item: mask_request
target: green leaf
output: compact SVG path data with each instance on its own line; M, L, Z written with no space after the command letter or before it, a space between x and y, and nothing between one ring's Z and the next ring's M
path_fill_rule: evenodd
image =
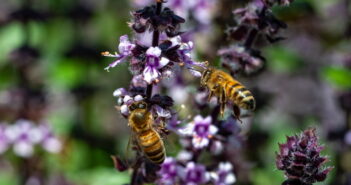
M23 43L24 37L23 33L23 29L19 23L13 23L11 24L10 24L0 30L0 55L0 63L6 59L11 51L18 47Z
M86 68L82 63L82 62L77 60L71 59L64 59L66 60L59 61L54 65L50 66L50 68L48 72L50 84L57 87L62 88L68 88L72 87L80 82L82 82L86 77Z
M279 46L275 46L275 47L268 48L264 53L266 53L267 64L269 68L276 72L282 73L293 72L301 68L303 63L302 59L297 54L292 51L285 48Z
M0 184L5 185L16 185L18 184L17 179L19 178L15 176L13 172L12 174L7 168L6 172L5 170L1 170L0 173Z
M102 185L100 184L109 185L126 184L130 182L130 175L126 172L120 172L116 171L111 165L111 168L97 168L90 170L85 171L72 174L69 175L72 179L73 180L79 184L96 185Z
M334 85L338 88L344 89L348 89L351 88L351 70L345 68L339 67L327 67L322 70L322 74L324 78L325 79L329 82Z

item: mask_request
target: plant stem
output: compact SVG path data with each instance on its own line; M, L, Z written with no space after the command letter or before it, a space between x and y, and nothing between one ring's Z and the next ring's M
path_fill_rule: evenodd
M152 41L152 46L155 47L159 45L159 42L160 32L157 27L155 28L154 29ZM147 99L150 99L152 95L153 86L154 85L151 84L147 85L146 95ZM162 10L162 1L157 0L156 7L156 15L160 15Z
M250 32L245 41L244 45L246 49L250 49L252 46L258 34L258 30L255 28L253 28Z

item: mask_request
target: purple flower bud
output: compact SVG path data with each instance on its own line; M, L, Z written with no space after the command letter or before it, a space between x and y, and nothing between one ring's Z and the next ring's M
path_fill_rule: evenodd
M178 35L180 34L179 30L180 26L180 24L185 22L185 20L181 17L177 16L171 9L167 8L165 8L162 10L160 15L157 14L156 6L149 6L134 12L133 15L134 19L130 26L138 33L143 33L147 30L157 30L162 32L165 31L168 36L173 36Z
M126 116L130 115L129 114L128 106L126 105L122 105L120 108L122 114Z
M258 51L252 49L248 51L244 47L236 45L229 48L219 50L218 54L222 56L222 62L223 66L229 69L232 73L236 73L239 71L243 71L248 74L255 72L256 72L263 67L264 63L264 59L260 54Z
M294 182L300 182L300 184L310 184L314 183L318 181L324 181L327 175L332 168L330 166L324 170L321 166L328 160L327 157L320 156L320 153L323 148L318 143L318 139L315 133L315 129L308 129L298 136L287 137L287 143L279 145L280 150L277 155L276 164L277 168L284 171L287 178L286 184Z
M120 88L116 89L113 93L113 96L117 97L124 96L128 93L127 92L124 88Z

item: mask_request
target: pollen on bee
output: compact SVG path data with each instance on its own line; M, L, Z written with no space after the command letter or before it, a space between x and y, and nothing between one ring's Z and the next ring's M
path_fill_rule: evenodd
M180 62L179 65L180 66L184 66L184 62Z
M106 56L106 55L110 55L110 52L106 51L102 52L101 51L101 55Z

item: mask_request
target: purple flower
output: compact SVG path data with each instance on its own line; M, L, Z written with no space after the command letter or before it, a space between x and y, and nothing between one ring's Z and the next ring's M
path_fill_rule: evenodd
M7 151L7 150L9 147L10 142L8 137L6 135L6 131L7 127L4 123L0 123L0 154L2 154Z
M264 59L260 54L258 51L252 49L248 50L241 46L235 45L229 48L218 50L218 54L222 56L222 62L223 66L227 67L232 73L235 73L242 70L243 71L249 74L257 71L263 67L264 63Z
M147 83L144 81L143 76L144 75L135 75L134 77L133 75L132 83L132 87L138 87L145 88L147 87Z
M158 105L153 105L152 108L154 112L156 112L159 118L171 118L171 114L170 110L165 109Z
M120 37L120 42L118 47L119 53L115 52L115 54L111 54L108 52L103 52L102 55L105 56L109 57L113 57L117 58L113 63L109 64L109 66L105 68L105 70L109 71L109 68L112 68L124 61L125 58L132 55L132 51L135 47L135 44L132 44L129 40L127 35L124 35Z
M61 149L61 143L54 135L51 129L48 125L44 124L37 126L32 122L27 120L18 120L13 125L6 127L5 134L9 141L8 142L13 144L13 150L15 154L21 157L27 158L32 156L34 152L34 148L37 144L41 144L42 148L47 151L53 153L58 153Z
M34 145L40 141L42 137L41 133L36 129L34 128L33 123L27 120L19 120L13 125L9 126L9 127L6 131L7 137L10 138L13 144L13 149L15 154L21 157L27 158L28 157L32 156L34 152Z
M205 63L202 63L194 61L191 56L191 53L194 47L194 46L193 42L189 41L190 42L184 43L180 42L178 51L180 58L180 59L189 70L193 76L197 77L201 77L201 72L197 71L199 70L194 69L194 66L205 68ZM179 36L178 38L174 38L177 39L181 39Z
M231 163L227 162L220 162L218 168L215 172L211 172L211 177L215 185L228 185L233 184L236 182L236 178L232 171L233 167Z
M172 37L180 34L179 30L180 28L180 24L185 22L185 20L181 17L175 14L171 9L167 8L163 8L159 15L157 12L157 7L155 6L148 6L140 10L133 12L133 17L134 17L133 21L130 25L133 30L138 33L143 33L150 30L152 31L156 30L161 31L165 31L167 35L168 36Z
M197 0L197 1L193 8L194 10L193 14L194 14L195 19L202 24L206 25L209 24L210 24L212 17L214 13L213 11L216 4L215 5L216 1L214 0Z
M322 168L322 165L329 159L326 157L320 156L320 152L325 148L318 144L318 139L315 133L315 129L308 129L298 136L287 137L287 142L279 145L280 150L277 155L276 164L277 168L284 171L287 178L286 183L292 182L304 185L312 184L313 183L323 181L326 179L327 175L332 169L331 167L326 168Z
M43 124L38 127L40 128L38 128L41 133L42 137L41 142L43 149L44 149L48 152L53 153L57 153L61 151L62 145L61 141L56 137L54 135L52 131L51 127L48 126L50 125L44 124Z
M157 70L163 67L169 63L169 59L168 59L164 57L160 57L162 52L160 48L158 47L150 47L146 52L146 64L145 68L143 72L143 76L145 81L150 84L154 82L158 82L161 75L160 71Z
M203 117L199 115L195 117L193 122L189 123L186 127L179 130L180 133L184 135L188 135L192 136L192 143L194 147L199 149L209 146L210 138L214 137L212 136L217 133L218 129L217 127L211 124L212 120L213 119L209 116L205 118L203 118Z
M208 172L206 170L205 166L198 164L193 163L195 162L189 162L186 166L186 167L183 172L182 170L181 177L183 181L184 181L185 185L195 185L204 184L208 182L210 178L210 176Z
M160 171L158 173L160 177L160 178L157 183L157 184L162 185L171 185L175 184L178 175L178 171L180 170L175 159L171 157L167 157L163 163L162 163Z

